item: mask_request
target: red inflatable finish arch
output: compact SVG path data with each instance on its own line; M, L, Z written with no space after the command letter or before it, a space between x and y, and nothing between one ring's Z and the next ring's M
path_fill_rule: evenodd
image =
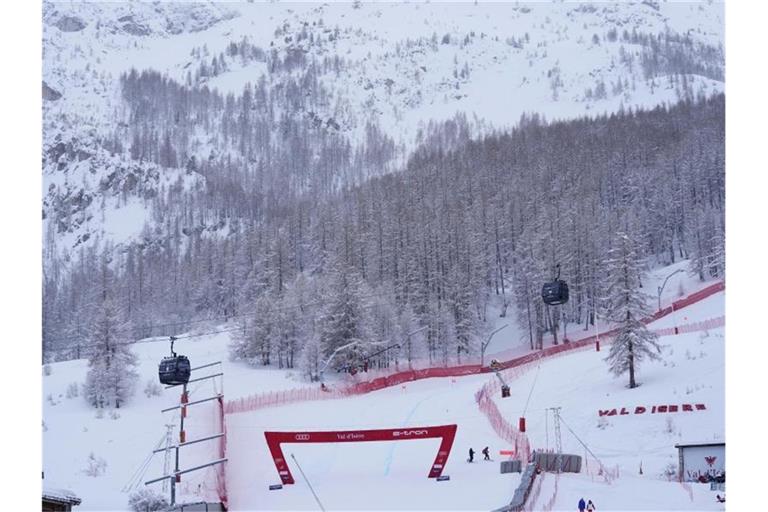
M294 480L282 451L281 444L286 443L332 443L378 441L401 441L434 438L442 438L438 453L428 475L429 479L440 477L449 456L457 428L456 424L450 425L393 429L342 431L299 432L265 432L265 437L272 457L283 484L294 484Z

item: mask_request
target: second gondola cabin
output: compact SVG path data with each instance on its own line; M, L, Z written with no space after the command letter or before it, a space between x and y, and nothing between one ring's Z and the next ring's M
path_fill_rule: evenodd
M558 279L554 281L545 283L542 288L542 298L545 303L546 304L551 306L563 304L567 302L569 298L569 290L566 282Z

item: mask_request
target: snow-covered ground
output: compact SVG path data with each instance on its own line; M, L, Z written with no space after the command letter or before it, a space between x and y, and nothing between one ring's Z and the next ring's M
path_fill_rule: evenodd
M127 509L128 492L122 491L132 483L145 481L163 475L163 453L155 455L143 473L143 478L134 479L150 453L162 441L164 447L166 424L176 424L172 442L178 441L179 411L162 414L160 410L179 404L179 389L161 390L160 396L148 396L143 393L148 381L157 383L157 364L168 352L168 343L146 341L132 346L139 359L138 371L140 376L134 398L123 407L98 417L97 412L85 402L80 388L85 379L88 367L85 359L50 364L51 374L43 377L43 468L46 485L73 490L83 501L80 510L104 510ZM243 364L227 361L229 337L227 333L179 340L174 348L189 357L193 367L221 360L224 374L224 392L227 399L262 391L288 389L308 385L291 372L268 369L254 370ZM190 406L187 422L189 439L194 439L195 430L213 435L215 412L210 406ZM212 396L221 390L221 379L215 379L215 385L209 381L190 384L190 401ZM181 468L190 467L193 461L213 455L215 446L212 442L200 450L199 445L185 449L182 455ZM103 475L93 477L86 474L91 454L106 461ZM218 373L218 367L198 371L200 376ZM76 397L67 391L71 386L79 390ZM183 483L197 481L184 477Z
M314 402L228 415L227 420L229 456L228 485L231 507L235 510L314 510L317 506L310 491L290 457L295 456L326 509L427 510L471 509L488 510L504 504L519 483L519 474L499 475L498 462L483 462L479 451L487 444L498 461L498 449L504 448L488 422L478 411L473 395L488 377L480 375L458 379L427 379L349 399ZM439 440L355 443L319 445L309 444L285 445L283 449L297 483L278 491L268 491L268 485L281 482L264 440L264 430L344 430L430 426L457 423L458 428L452 452L443 472L452 479L439 483L426 477L438 450ZM465 463L470 446L476 451L475 464Z
M315 505L310 490L297 475L297 483L278 492L268 490L268 484L280 482L262 435L265 430L336 430L458 424L457 439L445 471L452 481L438 484L425 479L426 469L436 453L437 441L421 441L408 446L403 443L361 443L357 445L294 445L283 451L295 454L325 506L331 509L491 509L507 502L519 476L499 475L497 463L469 465L464 462L469 446L477 451L488 444L498 460L498 450L511 448L497 437L474 403L474 392L491 377L486 375L420 381L350 399L299 404L228 416L230 463L229 492L233 509L312 509ZM586 474L561 476L555 510L571 509L582 495L591 497L604 510L722 510L707 486L694 485L693 501L684 487L661 476L668 464L677 462L676 442L724 441L724 340L722 328L711 331L663 338L663 361L642 364L638 376L641 386L633 390L626 389L626 377L613 379L603 359L608 352L582 351L546 361L512 383L512 396L496 403L512 424L522 415L532 384L536 381L526 413L528 435L534 449L554 448L551 419L546 426L544 408L562 406L562 418L608 468L618 466L621 478L608 485ZM684 310L687 316L698 319L723 311L723 292ZM705 404L706 410L665 414L650 414L652 405ZM599 418L598 409L647 407L649 414ZM563 449L568 453L585 454L585 448L563 427ZM300 474L289 459L293 473ZM641 462L645 473L638 475Z
M608 374L606 363L607 347L599 353L593 350L581 351L547 361L514 381L511 398L496 401L505 417L515 419L522 415L530 392L530 403L525 414L529 438L533 448L553 449L554 445L553 422L551 414L546 419L545 408L562 407L561 418L607 467L619 466L621 477L611 485L595 482L587 475L569 475L561 478L557 509L573 507L582 493L591 497L602 510L719 510L708 486L693 485L695 498L692 502L684 488L676 483L661 483L662 473L669 464L677 464L676 443L725 442L725 354L724 331L720 329L659 338L663 348L661 361L642 363L637 374L639 388L627 389L627 375L615 379ZM719 293L680 312L692 319L703 319L723 310L724 294ZM562 427L562 440L564 452L585 455L585 449L567 428ZM677 405L680 412L652 414L652 406ZM600 417L599 412L623 407L631 414ZM671 321L668 317L652 324L651 328L662 326ZM637 405L647 408L644 414L633 414ZM694 404L693 411L682 411L682 404ZM704 404L706 410L696 410L695 404Z
M498 450L509 448L495 433L474 402L474 393L492 377L486 374L463 377L428 379L352 398L302 403L228 415L227 483L230 503L234 510L312 509L316 504L298 469L288 460L297 483L275 492L267 487L280 481L264 440L263 431L356 429L458 424L457 437L444 473L452 480L438 483L425 477L437 450L438 440L285 446L285 456L295 455L327 509L492 509L508 502L520 477L498 473ZM604 351L584 350L547 360L511 382L512 397L495 400L510 423L516 424L530 398L525 415L532 448L543 449L554 447L551 418L545 421L545 408L561 406L563 420L608 468L619 467L621 477L609 485L587 474L561 476L554 509L570 509L582 494L595 500L601 510L719 510L713 492L693 484L693 501L684 487L660 477L668 464L677 462L676 442L724 441L724 329L718 329L662 338L662 361L642 363L638 373L639 389L626 389L626 376L616 379L608 374ZM155 339L133 345L140 360L138 391L132 400L117 411L106 411L101 417L71 390L86 380L87 361L81 360L53 363L43 381L43 464L46 485L71 489L83 499L81 510L127 509L128 491L163 473L163 453L147 460L151 450L164 444L166 424L179 423L178 414L159 412L178 403L178 390L163 390L159 396L147 396L142 392L148 381L156 381L157 362L169 351L166 343ZM191 384L191 401L213 395L223 389L227 400L258 393L312 385L288 371L257 369L228 361L228 333L179 339L176 350L189 356L194 366L221 360L226 379ZM724 293L720 293L651 324L652 329L724 315ZM707 409L663 414L599 416L599 410L703 403ZM216 431L214 408L190 407L186 422L190 438ZM185 477L179 489L181 499L213 494L212 482L202 474ZM215 457L215 443L203 443L183 450L181 468ZM465 464L469 446L479 452L486 444L497 461ZM564 426L562 439L565 451L581 455L586 451ZM687 294L702 287L682 272L678 275ZM106 464L100 476L89 476L85 471L102 459ZM540 500L551 496L552 477L543 483ZM668 300L675 300L679 286L673 285ZM663 278L675 268L654 273Z

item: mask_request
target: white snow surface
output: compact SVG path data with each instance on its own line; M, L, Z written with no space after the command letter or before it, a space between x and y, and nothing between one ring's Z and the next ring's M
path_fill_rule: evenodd
M416 510L489 510L508 503L520 476L498 474L499 450L511 448L493 430L474 402L474 393L494 376L488 374L417 381L352 398L301 403L227 415L227 487L232 510L310 510L317 506L290 454L294 453L327 509ZM677 462L676 442L724 441L724 329L661 337L662 361L642 363L638 372L639 388L628 390L626 376L614 379L603 360L608 347L599 352L588 349L546 360L511 381L512 397L494 399L507 420L515 426L524 409L532 449L554 447L552 420L544 421L546 407L561 406L563 420L609 469L618 467L621 476L610 485L588 474L561 476L555 510L571 509L581 496L593 499L600 510L722 510L707 486L693 484L692 500L684 487L660 476L668 464ZM43 444L45 481L73 490L82 500L79 510L127 510L128 493L123 490L133 479L140 484L163 473L163 453L155 455L140 476L136 474L150 453L164 438L167 423L179 423L178 413L160 414L160 409L178 404L178 389L164 390L160 396L147 398L142 392L148 380L156 381L157 363L169 351L165 341L149 339L132 346L140 360L138 390L132 400L116 411L106 411L101 419L80 395L67 399L67 386L85 382L87 360L52 363L50 375L43 377ZM452 480L438 483L426 476L437 450L438 440L283 446L297 484L272 492L267 487L280 481L262 435L265 430L340 430L412 427L457 423L456 441L444 472ZM221 360L225 375L223 383L218 379L190 385L190 400L205 398L223 390L227 401L256 393L309 386L290 371L254 368L227 360L228 333L178 340L175 350L189 356L194 366ZM186 475L178 489L180 501L216 497L211 471ZM217 432L215 408L211 405L190 407L186 425L189 439ZM724 315L724 292L677 312L690 323ZM217 458L215 442L190 446L182 450L181 469ZM650 414L652 405L706 404L704 411ZM598 409L648 407L648 414L599 417ZM472 446L477 453L487 444L495 461L466 464L467 450ZM585 449L563 425L564 451L584 456ZM105 473L94 477L84 473L90 453L106 462ZM650 328L668 327L681 319L669 316L651 324ZM551 496L552 477L542 485L541 502ZM680 272L688 294L700 286ZM218 372L217 367L199 371L200 375ZM655 272L663 278L671 272L670 268Z
M237 447L230 452L228 489L231 507L236 510L314 510L317 506L290 454L295 456L324 505L328 510L403 510L493 509L507 502L519 481L519 474L500 475L497 452L492 462L483 461L480 452L486 443L495 451L502 446L486 419L478 412L473 394L488 377L479 375L458 379L427 379L353 398L304 403L227 416L228 446ZM276 492L268 490L268 485L281 482L264 440L263 431L342 430L414 427L453 424L458 425L454 446L443 473L451 477L450 481L438 482L426 477L438 451L439 439L413 441L284 445L283 450L296 482ZM476 450L475 463L466 463L470 445Z
M132 346L139 359L139 379L135 395L131 401L115 411L104 411L102 419L85 401L80 388L77 397L67 398L67 389L72 383L80 387L85 381L88 365L85 359L53 363L51 375L43 376L43 466L45 481L73 490L83 501L78 510L127 510L128 493L122 491L160 440L165 438L166 424L175 423L173 442L178 442L179 411L162 414L161 409L179 405L180 388L164 389L160 396L147 397L143 392L148 380L157 382L157 364L168 352L168 343L150 339ZM246 364L229 362L227 345L230 340L227 334L178 339L174 349L190 358L193 367L221 360L225 375L224 390L226 399L268 390L290 389L309 385L287 371L267 369L252 370ZM215 433L215 409L209 405L190 406L186 425L188 440ZM207 442L183 449L180 465L182 469L216 458L215 442ZM210 381L190 384L190 401L212 396L221 390L221 379L215 379L215 385ZM162 476L164 453L153 456L140 482ZM94 477L84 474L90 453L107 461L104 475ZM180 498L191 492L190 501L197 496L198 474L183 477ZM194 372L200 376L218 373L217 367ZM113 420L112 412L120 416Z

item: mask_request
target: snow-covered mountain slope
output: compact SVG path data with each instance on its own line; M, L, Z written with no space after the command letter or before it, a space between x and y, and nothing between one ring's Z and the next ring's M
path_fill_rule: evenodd
M492 509L509 501L519 476L498 474L498 451L511 448L495 434L473 400L475 393L492 375L423 380L348 399L301 403L228 416L228 493L234 510L312 508L312 495L301 479L279 492L270 492L267 486L279 480L264 441L263 430L307 430L404 427L456 423L459 427L454 448L445 470L452 480L439 483L426 479L426 467L434 458L437 442L426 441L290 447L329 508L366 509ZM561 406L564 421L608 467L619 467L620 477L608 485L586 473L561 477L556 509L570 509L575 491L586 494L605 510L721 510L707 486L694 486L692 498L679 484L660 475L676 460L675 442L724 440L724 401L723 329L660 338L664 348L661 361L644 363L639 369L640 388L631 390L609 374L604 351L585 350L542 362L539 370L534 369L511 381L512 397L494 400L508 418L518 418L526 407L527 429L533 449L553 447L552 424L544 422L545 407ZM168 352L166 343L148 341L132 346L139 358L140 389L124 407L98 416L76 391L85 379L85 359L50 364L51 373L43 378L43 467L49 484L70 489L83 499L81 510L127 510L128 485L158 476L163 472L163 453L144 463L151 450L163 442L166 424L179 422L173 412L161 414L160 409L176 404L179 392L165 389L158 397L141 393L147 381L155 381L158 361ZM224 392L227 399L309 385L280 370L259 370L224 360ZM226 359L228 334L179 340L175 349L188 355L195 365ZM665 414L598 416L598 409L704 403L706 410ZM720 293L681 311L692 323L722 314L724 294ZM497 462L468 465L463 462L469 446L478 451L487 445ZM182 459L182 467L207 456L214 457L214 448L201 443ZM569 453L584 454L583 446L563 427L563 447ZM191 400L203 398L222 388L198 383L192 388ZM198 480L183 480L184 499L194 499ZM98 477L85 473L102 459L107 463ZM651 324L651 328L665 327L675 318L667 317ZM201 413L190 407L188 422L199 420Z
M162 211L164 205L182 190L202 189L204 181L200 175L145 162L130 160L111 154L90 138L78 139L74 137L68 140L57 139L56 143L49 147L47 163L44 167L43 217L46 222L45 243L47 255L66 254L101 237L105 241L138 239L156 219L151 218L152 212Z
M476 133L514 125L525 112L558 119L674 102L681 98L723 91L723 4L718 2L649 2L573 4L559 2L471 3L174 3L154 2L78 3L45 2L43 12L44 152L63 142L91 140L117 154L131 143L117 136L130 121L119 86L119 76L132 68L158 71L183 84L240 95L246 84L261 85L271 96L308 80L319 83L322 97L311 99L312 108L275 105L276 112L312 120L350 137L353 144L363 143L370 122L399 144L398 158L405 159L429 123L464 115ZM57 189L60 182L77 183L80 159L44 166L44 191L49 205L76 194L98 196L98 189ZM62 232L73 241L98 235L118 243L137 239L144 227L138 216L132 229L117 230L92 224L88 232L70 224ZM199 132L190 143L201 159L228 149L217 142L219 134ZM111 170L92 159L89 164L101 182ZM71 249L68 239L59 245ZM98 217L94 210L85 216Z
M359 7L346 3L143 4L131 2L110 4L47 4L44 15L45 81L64 95L62 103L68 103L84 89L90 93L95 78L110 83L130 67L163 71L183 83L188 73L226 53L228 46L246 41L268 53L301 54L304 60L342 59L341 69L318 78L332 86L334 98L348 101L354 115L362 120L367 116L377 116L389 133L397 133L410 142L420 122L448 118L459 112L503 128L517 122L522 112L538 112L550 118L567 118L583 114L676 101L682 84L669 84L667 77L676 71L686 75L693 93L722 91L723 3L714 2L668 2L565 4L560 2L498 3L362 3ZM250 62L242 56L216 63L220 70L195 80L225 92L241 93L246 82L256 83L262 76L273 81L261 58ZM661 55L658 70L643 69L642 55L652 44L647 37L669 34L686 39L658 49ZM704 60L711 68L709 73L695 73Z

